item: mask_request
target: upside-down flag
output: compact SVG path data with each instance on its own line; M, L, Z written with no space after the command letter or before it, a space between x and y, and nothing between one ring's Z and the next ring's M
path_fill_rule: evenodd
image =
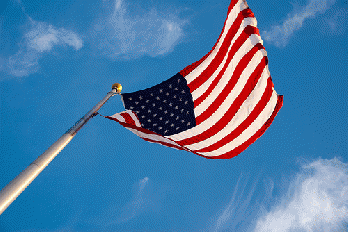
M232 0L222 32L217 42L209 53L198 61L188 66L166 81L147 89L121 95L126 111L106 117L116 121L140 137L147 141L191 152L206 158L222 159L231 158L242 152L265 132L282 106L283 102L283 96L277 94L274 89L268 67L267 55L257 27L257 21L245 0Z

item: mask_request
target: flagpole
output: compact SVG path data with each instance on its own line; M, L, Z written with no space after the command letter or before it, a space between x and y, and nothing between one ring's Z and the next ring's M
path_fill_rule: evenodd
M116 94L120 94L122 87L120 84L117 83L112 86L112 90L95 106L85 115L79 120L62 136L54 143L41 155L24 170L14 179L0 191L0 215L4 212L9 205L22 193L25 189L43 170L57 155L72 139L81 128L87 123L89 119L96 115L98 111L108 99Z

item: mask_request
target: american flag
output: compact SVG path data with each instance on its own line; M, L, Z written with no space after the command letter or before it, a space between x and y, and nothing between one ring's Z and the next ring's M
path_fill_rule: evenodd
M206 158L221 159L231 158L242 152L265 132L282 106L283 102L283 96L277 94L274 88L268 67L268 59L257 27L257 21L245 0L232 0L228 10L227 18L219 39L210 52L198 61L188 66L171 78L157 85L147 89L131 93L121 94L126 111L106 117L116 121L140 137L147 141L191 152Z

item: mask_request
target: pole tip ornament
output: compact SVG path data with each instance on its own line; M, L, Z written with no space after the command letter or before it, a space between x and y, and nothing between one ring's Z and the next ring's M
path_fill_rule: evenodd
M121 93L122 87L122 85L118 83L116 83L112 85L112 89L115 89L117 93Z

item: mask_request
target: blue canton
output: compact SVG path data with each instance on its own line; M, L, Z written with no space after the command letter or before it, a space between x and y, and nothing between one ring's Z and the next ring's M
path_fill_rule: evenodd
M129 93L122 94L123 101L126 109L134 111L136 113L143 128L147 129L161 135L166 136L176 134L196 126L196 122L194 114L194 104L186 79L179 73L171 78L159 84L147 89Z

